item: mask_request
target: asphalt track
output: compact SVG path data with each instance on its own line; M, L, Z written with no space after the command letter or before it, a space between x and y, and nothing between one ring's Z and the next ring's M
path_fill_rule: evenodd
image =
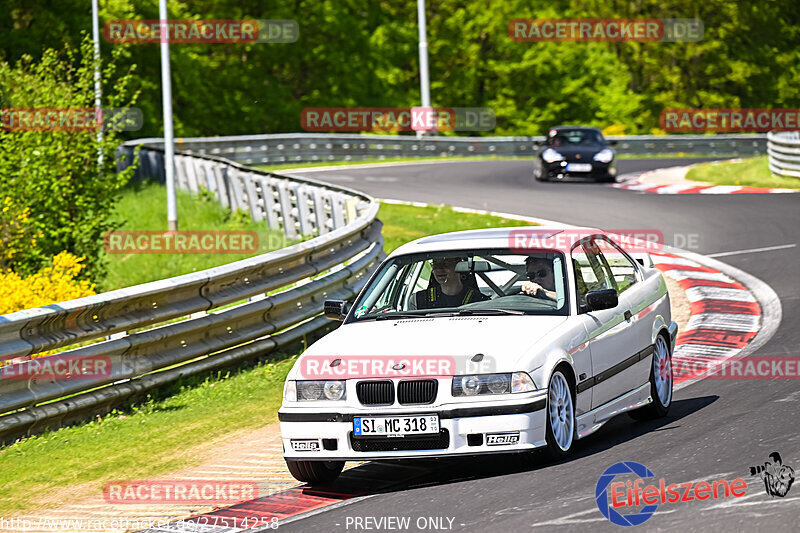
M747 497L663 504L647 522L633 529L644 531L796 531L800 510L800 478L784 498L768 497L759 478L749 475L749 466L763 464L774 450L800 475L800 381L702 381L677 391L669 417L658 421L636 422L622 414L592 436L577 442L573 457L555 465L535 454L531 457L507 455L465 459L388 464L380 475L383 481L372 490L369 478L359 479L356 469L341 476L341 486L357 483L366 496L343 502L281 525L284 531L531 531L621 530L601 515L595 503L595 486L604 469L620 461L634 461L645 465L668 484L742 477L748 482ZM708 255L800 243L800 194L664 195L642 194L593 183L537 183L532 178L531 163L526 161L467 162L317 171L304 175L358 189L380 198L447 204L544 218L566 223L610 229L658 229L664 233L666 244ZM773 356L797 355L800 342L800 246L719 256L720 260L765 281L779 295L783 318L773 338L750 355ZM620 175L688 162L684 160L624 160L619 163ZM410 528L398 529L395 522L375 522L383 517L410 517ZM427 521L427 517L444 517L440 524Z

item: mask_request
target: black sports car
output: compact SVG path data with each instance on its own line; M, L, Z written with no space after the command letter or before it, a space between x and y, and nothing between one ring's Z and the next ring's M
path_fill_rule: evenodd
M549 130L548 134L534 163L534 176L537 181L561 180L567 177L584 178L599 181L614 181L616 177L615 152L610 146L617 142L608 143L598 128L586 126L559 126Z

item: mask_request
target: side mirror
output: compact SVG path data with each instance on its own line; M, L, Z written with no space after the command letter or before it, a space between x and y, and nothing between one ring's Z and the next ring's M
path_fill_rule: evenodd
M609 140L607 141L610 146L615 146L617 145L619 141L617 140Z
M334 320L343 321L349 309L348 303L346 301L338 300L326 300L324 303L324 315L328 318Z
M588 292L585 296L586 304L590 311L595 311L613 308L618 305L618 296L615 289L604 289Z

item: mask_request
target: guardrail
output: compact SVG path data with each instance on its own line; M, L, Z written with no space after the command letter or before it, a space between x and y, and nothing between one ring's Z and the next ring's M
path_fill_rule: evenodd
M281 228L287 237L318 235L307 242L220 267L77 300L0 316L0 360L25 359L43 351L93 342L49 357L107 356L112 371L101 379L0 379L0 440L79 419L84 413L106 408L127 397L185 376L221 367L271 352L330 325L320 313L324 299L347 299L359 292L368 274L383 257L381 224L377 217L378 203L357 191L304 178L282 176L243 166L249 164L378 159L389 157L504 156L534 156L543 137L435 137L289 134L208 138L179 139L175 163L177 186L195 192L203 188L213 192L223 208L247 210L255 221L264 221L269 228ZM763 135L632 136L616 138L618 153L665 153L756 154L765 151L766 139ZM139 157L138 177L152 176L163 179L163 155L161 139L146 139L123 144L123 168Z
M800 178L800 132L795 131L791 132L770 132L767 136L768 141L767 145L769 168L772 173L780 176Z
M249 165L267 165L308 162L373 160L394 157L504 156L509 157L531 157L537 154L543 137L468 137L430 136L419 139L413 136L322 134L302 133L177 139L176 148L186 153L212 155ZM614 148L620 154L686 153L739 156L765 154L767 142L765 134L728 134L722 135L608 136L609 140L618 141ZM161 146L159 139L150 139L143 141L152 146Z
M270 228L282 228L287 236L319 234L308 241L220 267L75 300L0 316L0 360L15 360L0 378L0 413L10 413L0 417L0 441L79 419L83 413L104 409L129 396L188 375L230 365L268 353L329 326L330 322L321 315L324 299L349 299L361 289L371 271L383 257L381 223L376 217L379 205L373 198L347 188L304 179L290 179L211 156L177 154L176 181L182 187L196 191L202 186L214 192L223 207L247 209L255 220L263 220ZM24 368L32 354L63 347L74 347L61 353L35 359L40 362L77 357L103 356L110 364L110 372L99 379L40 378L4 379ZM139 175L163 173L163 154L139 141L122 146L129 164L138 146L141 164Z

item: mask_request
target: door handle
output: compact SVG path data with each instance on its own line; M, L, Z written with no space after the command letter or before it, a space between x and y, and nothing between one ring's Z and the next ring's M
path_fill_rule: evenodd
M626 321L631 319L632 318L632 314L630 310L626 310L623 315Z

